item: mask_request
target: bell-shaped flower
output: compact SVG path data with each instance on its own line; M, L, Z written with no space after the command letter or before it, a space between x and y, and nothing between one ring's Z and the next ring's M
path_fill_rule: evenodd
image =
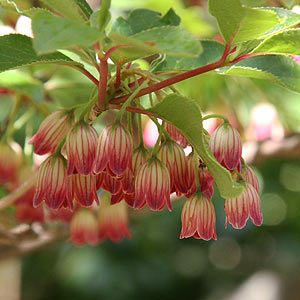
M217 239L216 232L216 220L214 207L211 200L204 195L200 193L196 193L189 199L185 203L181 214L182 228L180 236L181 239L193 236L193 237L204 240Z
M72 195L72 185L71 178L67 174L67 161L59 154L54 154L45 160L41 165L39 169L37 183L36 192L33 201L33 206L35 207L39 206L44 199L46 204L49 208L56 209L66 205L72 209L73 208Z
M114 195L118 194L121 190L122 189L122 185L121 180L115 177L113 177L107 173L103 173L103 180L102 185L101 187L105 190L109 192L113 195Z
M210 199L211 199L214 193L213 182L213 178L205 164L200 160L199 162L198 169L198 176L200 187L200 191L204 194ZM188 163L186 181L187 181L188 191L185 195L188 198L192 196L197 190L195 172L195 170L194 153L191 153L188 157L187 159Z
M135 193L134 208L137 209L142 208L146 203L153 210L162 210L166 205L170 211L172 210L170 200L170 178L169 173L166 167L156 157L152 157L149 161L144 164L139 170L136 177L135 186Z
M53 113L48 116L41 124L39 129L35 135L31 139L28 144L34 144L33 148L35 153L41 155L48 153L54 153L56 149L60 142L64 139L68 132L71 127L73 120L73 112L60 110Z
M239 167L241 162L242 146L241 138L238 132L230 123L224 123L218 127L213 133L211 137L209 142L209 146L211 150L217 161L221 164L226 168L231 171Z
M258 179L254 171L251 167L247 166L243 176L245 181L246 181L250 184L256 189L257 193L259 193L259 184Z
M90 207L93 203L95 200L99 206L99 202L97 194L96 186L97 180L96 176L92 175L82 176L84 175L78 174L74 174L72 177L72 185L75 199L80 206L86 207Z
M97 149L97 154L95 164L95 173L99 173L103 171L106 166L109 172L113 174L117 177L122 177L125 172L127 168L132 168L132 152L133 152L131 136L121 124L115 124L106 127L103 131L98 140Z
M76 246L81 246L88 243L88 244L95 245L99 242L98 235L98 224L97 219L93 212L88 209L81 209L76 211L71 221L70 228L70 236L69 241L73 242Z
M178 129L171 124L170 123L166 123L165 128L170 135L170 136L175 142L179 144L184 148L185 148L189 145L187 141L183 135L178 131Z
M183 150L181 146L175 142L171 142L167 141L161 147L157 155L157 156L161 161L166 166L168 170L170 175L171 191L174 185L175 190L178 194L187 193L188 189L188 184L187 186L186 178L187 174L186 174L188 166L187 165L187 159Z
M104 240L108 239L116 243L121 241L124 237L131 238L131 234L129 230L128 221L128 214L126 205L124 201L111 205L109 200L109 196L105 194L105 196L101 198L101 205L99 209L98 218L98 236L100 241L104 241Z
M142 146L139 146L141 147L137 147L133 152L132 161L132 169L134 176L136 176L138 171L139 171L140 167L146 163L150 157L150 154L148 150Z
M250 184L246 184L245 190L243 192L239 197L234 198L225 200L225 205L224 207L226 215L226 223L225 227L227 227L229 222L233 228L237 229L241 229L245 226L248 219L250 217L254 225L259 226L262 224L263 219L261 211L261 201L259 195L254 187Z
M98 135L96 130L91 126L83 122L79 122L74 126L71 129L68 133L66 139L66 153L68 160L68 176L74 173L78 173L84 175L88 175L92 172L94 165L96 154L96 148Z

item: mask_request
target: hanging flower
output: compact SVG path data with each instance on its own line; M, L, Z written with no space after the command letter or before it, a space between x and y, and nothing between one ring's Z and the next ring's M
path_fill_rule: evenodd
M72 177L73 188L74 194L75 199L80 206L86 207L90 207L93 203L95 200L99 206L99 202L97 194L96 184L97 180L96 176L92 175L83 176L83 175L78 174L74 174Z
M237 130L228 123L224 123L218 127L213 133L211 137L209 142L209 146L213 154L219 163L229 170L232 171L237 168L239 168L241 163L242 145L241 139L239 134Z
M172 139L173 140L177 143L181 145L184 149L185 148L189 145L187 141L183 135L178 131L178 129L171 124L170 123L166 123L165 126L165 128L170 135Z
M137 209L141 208L147 203L149 207L153 210L163 210L166 204L170 211L172 210L170 200L170 178L169 173L166 167L157 159L158 158L153 157L149 161L144 164L139 170L136 177L135 186L135 195L134 208Z
M189 199L185 203L182 212L181 218L182 224L182 228L180 236L181 239L193 236L193 237L204 240L217 239L216 232L216 220L214 207L211 200L204 195L200 193L196 193Z
M109 197L105 195L105 196L101 198L102 204L99 209L98 220L99 224L98 226L99 232L98 236L100 241L105 241L103 240L109 239L116 243L121 241L124 237L131 238L131 234L129 230L127 209L126 205L123 201L119 203L112 205L109 202Z
M103 131L98 140L97 149L97 155L95 163L95 173L99 173L103 171L105 166L111 174L121 178L125 172L127 168L132 168L132 151L133 153L131 136L129 134L121 124L117 124L115 125L107 126Z
M250 217L254 225L259 226L262 224L263 217L260 209L261 207L261 203L259 195L256 190L251 184L247 184L245 189L242 194L238 197L230 199L226 199L225 202L226 223L225 227L227 228L229 222L233 228L237 229L241 229L245 226L248 219Z
M188 190L188 186L186 181L187 163L187 159L183 150L181 146L176 143L171 141L172 142L165 142L161 147L157 155L163 164L166 165L170 175L171 187L171 191L173 191L173 186L177 194L186 193Z
M122 189L122 185L121 180L111 176L107 173L103 173L104 178L103 179L102 185L101 187L105 190L109 192L113 195L115 195L119 193Z
M76 246L81 246L87 243L92 245L96 245L99 242L98 237L98 228L97 219L92 212L88 209L81 209L77 211L76 211L71 221L70 230L71 234L69 240L73 242Z
M247 166L246 168L245 175L243 176L245 180L246 181L250 184L256 189L257 193L259 193L259 183L256 175L254 171L251 167Z
M66 139L66 153L68 160L68 175L75 173L79 173L83 175L87 175L91 174L93 168L96 155L96 147L98 135L96 130L91 126L83 122L80 122L73 127L68 133Z
M213 178L205 164L200 160L199 162L198 171L198 175L200 187L200 191L204 194L210 199L211 199L214 193L213 182ZM188 157L187 159L188 163L186 180L188 188L188 192L184 194L188 198L192 196L193 194L197 192L195 170L194 153L191 153Z
M150 154L148 150L142 146L140 146L134 150L132 158L132 170L135 177L141 166L147 162L150 157Z
M48 116L41 124L39 129L35 135L31 139L28 144L34 144L33 148L35 153L41 155L48 153L54 153L57 147L62 140L67 134L72 124L73 120L73 112L60 110L53 113Z
M33 201L34 207L38 207L44 199L46 204L49 208L56 209L60 208L62 206L67 206L73 208L72 196L71 179L67 174L67 162L60 154L56 154L51 156L42 163L39 169L36 191Z

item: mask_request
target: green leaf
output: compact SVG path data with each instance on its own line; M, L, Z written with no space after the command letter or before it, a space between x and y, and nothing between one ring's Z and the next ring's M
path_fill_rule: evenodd
M252 53L266 53L283 54L300 55L300 29L291 29L286 31L280 32L266 39L253 50Z
M209 0L208 4L209 6L209 12L216 18L221 32L225 40L228 41L237 30L245 16L245 12L239 0Z
M0 87L6 88L10 90L18 91L19 93L27 95L29 97L37 102L41 102L43 99L43 86L42 82L35 79L34 79L27 74L23 73L18 70L9 70L11 71L7 71L0 74Z
M263 55L261 56L251 57L244 60L231 67L225 67L220 69L218 73L225 75L242 76L254 78L270 80L279 84L293 91L300 92L300 66L295 60L290 57L282 55Z
M75 21L59 17L46 13L39 13L34 16L32 23L32 27L34 35L33 43L34 47L38 53L47 53L52 52L57 49L69 48L77 45L82 46L90 46L100 38L100 34L99 31L84 24L80 24Z
M175 14L174 10L170 9L163 18L160 13L151 10L145 9L137 9L132 11L126 20L122 17L117 18L112 27L112 32L116 32L126 36L130 36L145 30L157 27L167 26L168 25L173 26L177 26L180 22L180 18Z
M75 0L77 4L80 8L84 15L88 18L90 18L91 14L93 13L93 11L89 5L85 0Z
M42 8L33 7L25 10L23 10L17 6L17 5L14 1L10 0L0 0L0 5L5 8L26 16L32 18L36 13L41 12L46 12L51 13L49 10Z
M213 177L222 197L227 198L231 198L239 196L243 190L243 186L232 180L231 173L219 164L214 157L210 150L203 134L202 119L200 108L194 100L183 97L177 94L171 94L166 97L157 105L147 110L148 111L157 115L163 119L171 123L180 130L202 159L204 161Z
M96 10L98 11L93 12L91 16L90 17L90 23L91 27L97 28L97 29L101 28L99 26L99 18L100 10ZM107 26L110 21L111 17L110 13L108 12L107 16L105 21L106 21L103 26L103 30Z
M132 60L158 53L164 53L171 56L190 57L194 57L200 54L201 50L201 45L189 32L182 28L175 26L167 26L163 27L159 27L140 32L129 37L124 36L117 33L111 33L110 36L114 46L119 45L128 45L132 47L117 50L112 56L112 58L117 60L121 58L128 60Z
M250 40L258 37L271 30L275 26L280 22L275 11L258 8L250 8L242 6L239 0L209 0L209 8L210 12L217 20L220 30L222 33L225 40L228 41L235 35L234 40L235 43Z
M272 11L258 8L248 8L244 7L245 15L244 19L242 21L239 25L237 33L234 39L234 43L251 40L256 38L267 32L273 28L279 23L279 19L277 17L276 13Z
M76 2L72 0L41 0L43 3L53 10L57 12L61 15L65 17L82 23L85 21L85 17L81 11L79 6L77 6Z
M0 49L1 47L0 56L0 72L21 67L35 64L40 63L56 63L76 65L81 67L81 65L73 61L66 56L58 52L46 55L37 55L32 46L32 39L26 36L18 34L10 34L12 35L0 36Z
M268 10L275 12L276 13L278 18L279 18L279 23L275 26L269 31L260 37L258 38L264 38L271 35L281 31L285 30L294 26L295 26L300 23L300 15L292 12L292 11L282 8L272 7L268 7L263 9Z
M222 57L224 50L224 45L221 44L215 41L211 41L207 40L208 41L201 41L201 46L202 44L203 51L198 57L194 58L190 58L174 57L168 56L160 61L155 63L156 67L154 68L154 72L175 71L186 71L201 67L208 64L213 63L217 61Z

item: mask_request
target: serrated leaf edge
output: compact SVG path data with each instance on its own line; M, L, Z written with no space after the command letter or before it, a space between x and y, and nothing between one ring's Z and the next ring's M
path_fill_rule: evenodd
M259 47L266 43L269 40L277 36L287 32L287 33L290 32L295 31L300 32L300 29L298 28L287 28L287 29L280 31L279 31L274 34L269 36L261 42L258 46L253 49L250 53L258 53L260 52L255 52L255 50L259 49ZM268 53L272 53L277 55L279 54L280 56L280 53L276 52L265 52ZM286 54L288 54L287 52Z

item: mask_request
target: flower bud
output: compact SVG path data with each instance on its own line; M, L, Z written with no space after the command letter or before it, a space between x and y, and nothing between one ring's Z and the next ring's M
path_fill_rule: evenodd
M68 160L68 175L75 173L79 173L83 175L87 175L91 174L93 168L96 155L96 147L98 135L96 130L91 126L83 122L78 123L68 133L66 139L66 153Z
M74 215L72 219L70 227L71 235L69 239L71 241L77 246L81 246L87 243L92 244L90 245L95 245L99 242L98 237L98 226L96 217L93 214L90 210L86 209L79 209Z
M225 227L227 228L229 222L233 228L237 229L241 229L245 226L247 221L249 217L251 217L252 223L257 226L261 225L263 220L261 211L260 209L261 203L259 195L256 190L251 184L247 184L245 189L242 194L238 197L230 199L226 199L225 202L226 223Z
M242 144L240 136L237 130L228 123L224 123L218 127L213 133L210 139L209 146L211 150L217 161L230 171L232 171L240 165L242 150Z
M171 212L170 193L170 178L169 173L167 169L157 158L153 157L146 163L140 168L137 174L135 184L135 195L134 208L138 209L142 207L147 203L149 207L153 210L163 210L166 204Z
M67 174L66 160L60 155L52 155L41 164L38 175L36 191L33 201L34 208L35 207L39 206L44 199L49 208L56 209L60 208L64 203L73 209L71 179Z
M35 135L31 139L28 144L34 144L33 148L35 153L41 155L48 153L54 153L57 147L62 140L66 135L70 129L73 118L73 114L70 112L60 110L62 111L57 111L49 115L41 124L39 129Z
M190 199L185 202L182 212L181 218L182 224L182 228L180 236L181 239L193 236L193 237L204 240L217 239L216 232L216 220L214 207L211 200L210 200L204 195L199 193L195 193Z

